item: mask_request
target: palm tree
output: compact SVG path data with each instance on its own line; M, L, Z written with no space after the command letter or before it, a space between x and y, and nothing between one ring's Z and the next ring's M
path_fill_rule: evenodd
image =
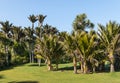
M43 16L41 13L40 15L36 16L38 21L40 21L38 23L38 27L36 27L35 32L35 33L37 37L37 38L42 39L42 35L43 31L42 26L43 28L43 22L46 17L47 16ZM38 61L40 67L41 62L41 58L38 58ZM36 45L38 49L40 46L40 45Z
M59 32L58 31L55 27L53 27L47 24L44 26L42 27L44 28L37 27L35 32L38 39L40 40L44 39L40 37L43 37L45 35L49 37L49 36L54 35L55 35ZM39 42L36 46L37 49L38 47L40 51L40 47ZM41 59L42 58L38 58L38 61L40 65ZM42 35L41 33L42 31Z
M52 58L50 51L51 48L50 45L52 41L51 39L52 37L51 38L45 35L44 36L42 40L40 39L38 39L38 42L40 46L40 50L38 51L41 56L45 58L44 59L48 60L47 61L48 70L52 70L53 69L52 66L52 60L51 62Z
M41 56L38 52L39 51L40 50L40 46L39 43L36 43L35 47L36 47L35 51L37 51L37 52L36 54L39 66L41 65L41 61L42 57ZM43 33L43 29L39 27L36 27L35 30L36 38L37 40L41 39L42 35L41 37L41 33Z
M73 23L73 28L75 31L80 30L85 30L87 28L92 28L90 29L94 28L94 24L88 19L87 20L87 15L84 13L82 14L77 15Z
M29 27L25 27L24 32L26 36L26 41L28 44L28 48L29 52L30 64L32 61L32 57L31 53L33 53L31 51L33 50L33 46L32 48L34 42L33 38L34 39L33 33L35 32Z
M12 38L14 43L13 47L13 51L15 58L15 62L16 60L16 55L18 54L19 55L23 55L23 54L25 50L26 45L25 44L24 42L25 38L25 34L23 30L22 28L21 30L21 27L14 26L11 28Z
M32 15L31 14L28 18L32 23L32 29L34 32L34 23L38 20L36 16ZM32 57L32 62L34 62L34 55L33 50L35 49L32 48L32 54L31 53ZM34 44L32 42L32 46L33 48L34 46Z
M120 33L119 35L120 31L120 25L115 22L114 20L114 22L108 21L110 22L105 25L107 26L104 26L100 24L97 26L99 26L99 30L98 34L101 41L106 49L106 52L108 53L106 53L108 56L110 63L110 72L114 72L116 70L114 69L115 57L116 50L118 47L118 41L120 37Z
M38 21L38 27L39 27L41 31L40 34L40 39L42 36L42 29L44 20L47 16L45 14L45 16L41 14L40 13L37 17Z
M56 66L56 70L58 70L58 64L60 59L64 54L64 50L62 45L60 41L59 41L57 36L53 35L47 36L49 35L44 35L41 41L39 38L37 42L40 46L39 48L41 48L37 51L40 56L41 56L46 60L47 60L48 71L49 70L53 70L52 63L53 59L55 62Z
M56 29L57 28L50 25L47 24L43 26L43 34L50 36L48 35L53 35L58 34L59 31Z
M45 16L41 14L37 16L39 22L38 26L41 27L43 26L44 19L48 16L45 15Z
M74 36L72 36L68 34L66 34L64 43L67 53L70 54L71 57L72 55L74 67L74 72L76 75L77 71L77 66L76 68L77 64L77 59L76 48L77 48L76 44L77 46Z
M34 29L34 24L37 20L37 17L34 15L30 15L28 18L32 24L32 29Z
M77 31L77 34L76 32L72 35L74 35L74 39L76 40L74 40L76 44L76 52L80 58L81 68L81 72L86 73L88 72L88 62L94 61L96 64L97 60L92 56L94 56L98 53L100 52L96 50L98 49L96 49L97 44L96 46L97 42L94 40L96 39L96 35L94 34L91 35L87 33L84 31Z
M54 60L56 65L56 70L58 70L58 65L60 61L61 58L65 55L65 51L64 46L63 47L61 40L60 42L58 36L53 36L52 41L50 46L51 48L50 52L51 51L52 60Z
M4 22L0 22L0 23L2 26L1 30L3 31L5 35L5 39L6 39L10 38L8 36L12 26L12 23L8 23L10 22L8 21ZM7 65L9 65L8 50L8 48L7 44L5 44L5 48L6 58Z
M24 30L20 27L16 26L13 26L11 29L12 36L15 42L21 42L25 36Z

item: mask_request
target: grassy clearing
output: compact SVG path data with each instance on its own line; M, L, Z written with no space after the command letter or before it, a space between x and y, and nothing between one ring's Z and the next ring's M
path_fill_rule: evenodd
M120 72L112 73L103 73L89 74L85 75L81 74L73 74L73 70L55 71L47 71L47 70L46 66L43 66L39 67L35 65L27 64L26 65L15 67L13 68L8 70L0 71L0 83L120 83ZM61 64L60 66L61 68L66 67L71 67L72 64Z

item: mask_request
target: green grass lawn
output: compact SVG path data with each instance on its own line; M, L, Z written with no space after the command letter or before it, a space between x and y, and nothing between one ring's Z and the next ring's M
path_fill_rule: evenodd
M0 71L0 83L120 83L120 72L112 73L101 73L89 74L85 75L81 74L75 74L74 75L73 70L55 71L47 71L47 70L46 66L42 66L40 67L33 65L32 67L31 64L26 64L26 65L15 67L8 70ZM65 67L69 67L73 64L61 64L60 66L61 68Z

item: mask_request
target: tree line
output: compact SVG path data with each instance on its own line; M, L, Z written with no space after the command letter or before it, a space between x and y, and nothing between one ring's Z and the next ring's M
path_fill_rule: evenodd
M88 19L86 14L83 13L76 16L73 22L73 29L71 33L65 32L67 31L61 32L59 32L57 28L52 26L48 24L43 24L44 21L47 16L41 14L36 16L34 15L29 15L28 19L31 23L31 26L22 28L21 26L16 26L11 23L8 21L3 22L2 20L0 23L1 24L0 31L0 69L5 68L3 67L8 67L11 65L30 62L31 63L38 62L40 67L41 61L46 63L48 68L48 70L57 70L59 69L58 64L60 63L64 63L73 62L74 72L76 74L79 66L80 71L85 74L87 73L99 71L103 71L105 70L105 66L108 65L109 67L110 72L113 72L120 69L120 24L114 21L109 21L106 25L98 24L98 31L94 31L94 23L93 23ZM38 22L38 26L36 28L34 25L35 22ZM55 67L52 65L55 64Z

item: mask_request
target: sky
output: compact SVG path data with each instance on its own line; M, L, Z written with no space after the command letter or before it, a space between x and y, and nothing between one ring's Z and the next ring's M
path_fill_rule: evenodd
M95 30L97 30L97 24L100 23L104 25L108 22L110 21L108 20L117 21L119 24L120 22L120 0L0 0L0 21L4 21L8 20L12 23L17 26L21 26L24 27L31 26L31 22L28 20L28 16L33 14L36 15L40 14L47 15L46 20L45 18L44 24L48 24L53 26L57 28L60 31L64 31L71 32L73 28L72 29L72 24L76 16L76 15L84 13L86 13L89 20L90 19L95 25ZM37 23L36 24L37 26Z

